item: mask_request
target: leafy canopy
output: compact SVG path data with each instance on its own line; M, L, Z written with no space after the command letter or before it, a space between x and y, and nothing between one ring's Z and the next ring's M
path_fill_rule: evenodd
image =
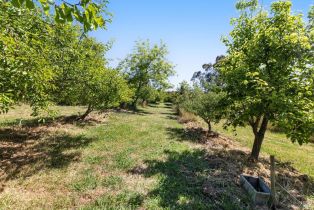
M81 27L68 24L55 24L54 20L44 19L40 11L13 7L12 5L0 3L0 17L2 21L0 23L0 47L1 51L0 58L0 112L7 112L11 106L20 102L29 103L32 107L36 116L41 109L48 109L50 103L55 103L63 105L87 105L89 112L95 109L102 110L118 106L121 102L130 100L132 93L121 73L121 72L107 68L107 62L105 58L105 53L110 49L111 43L103 44L85 36L81 36Z
M132 92L129 88L126 81L118 71L106 68L106 61L104 57L106 52L109 48L102 44L97 42L93 39L89 38L85 38L80 44L76 63L66 74L62 74L61 81L64 81L60 85L61 92L65 95L65 99L71 99L72 104L88 105L92 109L104 110L110 108L117 107L120 103L129 101L132 94ZM68 76L72 79L67 80ZM64 75L67 78L63 78Z
M163 42L159 45L156 44L152 46L151 45L148 40L146 41L137 41L133 53L129 54L125 60L120 63L120 68L124 69L125 76L130 86L135 89L135 93L133 101L133 105L136 105L138 99L146 100L152 95L155 90L164 90L170 87L170 84L168 80L169 76L174 75L174 67L172 63L168 61L166 57L168 53L167 47Z
M41 107L46 106L49 99L49 90L53 89L54 85L50 82L54 74L53 67L49 61L49 57L51 52L51 35L53 28L42 19L40 13L36 11L30 11L22 9L17 9L7 4L0 2L0 52L0 112L6 112L13 103L20 101L28 101L33 107L35 112Z
M230 34L230 38L224 40L228 50L225 58L219 64L218 71L224 82L224 90L227 94L225 102L230 108L230 112L228 116L228 124L234 126L245 125L248 121L252 126L255 135L260 135L263 139L263 130L258 131L258 127L267 125L268 121L282 128L287 135L293 141L297 141L301 144L307 142L314 129L313 75L313 49L311 52L311 42L313 45L313 37L306 28L301 15L296 15L292 14L291 9L292 5L290 1L280 1L272 3L270 15L265 11L257 10L257 1L241 1L237 6L241 13L239 18L233 19L232 23L234 27Z
M184 109L186 111L192 113L201 118L207 123L208 127L208 131L211 132L211 122L218 122L220 119L220 112L219 108L221 100L224 98L224 93L220 92L216 92L210 91L211 92L206 92L198 86L195 85L188 93L185 92L181 97L179 104L179 107Z

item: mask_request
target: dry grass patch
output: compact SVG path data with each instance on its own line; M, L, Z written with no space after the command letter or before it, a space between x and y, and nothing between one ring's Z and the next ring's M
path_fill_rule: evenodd
M189 141L199 144L203 144L207 151L206 160L208 161L210 168L215 168L218 170L214 170L209 182L205 187L209 194L220 194L222 187L219 185L239 185L239 174L245 174L262 177L270 187L270 166L269 157L265 152L261 156L259 162L254 163L249 160L250 149L242 145L238 142L226 136L220 134L214 133L216 135L208 135L202 127L202 123L194 122L189 122L184 125L184 129L171 129L169 130L174 136L178 136L180 140ZM305 208L306 207L313 206L314 186L314 179L310 176L303 173L295 169L290 162L277 161L276 169L277 177L277 183L284 187L294 198L290 197L282 190L278 189L278 197L280 204L280 209L298 209L302 207L301 202ZM218 183L218 188L214 189L215 183ZM295 197L299 202L295 201Z

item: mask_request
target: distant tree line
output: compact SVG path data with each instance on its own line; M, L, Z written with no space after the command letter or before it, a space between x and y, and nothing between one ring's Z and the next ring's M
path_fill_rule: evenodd
M149 41L138 41L133 52L116 68L110 68L105 54L111 48L112 42L104 44L86 35L84 25L71 23L67 21L61 22L50 16L46 16L42 10L36 7L31 8L23 3L17 7L13 1L4 2L0 1L0 94L0 112L4 113L18 103L26 103L31 105L34 116L44 110L48 111L51 104L64 105L80 105L88 107L80 119L84 119L91 112L95 110L104 110L119 107L122 103L135 107L139 100L145 101L149 99L156 100L169 86L168 77L173 74L173 65L166 59L168 47L164 44L150 46Z

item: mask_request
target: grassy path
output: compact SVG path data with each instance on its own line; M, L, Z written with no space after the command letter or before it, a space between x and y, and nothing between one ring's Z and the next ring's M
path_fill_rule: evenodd
M237 209L235 202L246 203L245 198L238 197L237 193L231 189L230 190L238 200L227 197L218 197L209 190L209 194L204 193L204 182L208 181L209 173L219 177L225 173L229 174L229 167L221 168L209 165L208 158L210 154L208 150L204 150L204 146L182 137L183 125L179 124L170 107L163 105L158 107L150 106L137 113L112 113L108 120L100 124L88 125L63 123L41 128L33 128L31 135L24 132L18 134L16 130L3 128L0 132L0 136L3 146L8 149L0 154L13 150L10 158L12 167L1 172L8 175L2 181L2 193L0 190L0 209L155 209ZM241 164L237 159L229 164ZM17 134L15 138L7 138L13 133ZM72 113L83 110L75 108ZM9 120L14 119L14 115L10 114ZM3 118L0 122L7 122ZM66 114L72 114L67 110ZM6 164L2 161L1 166Z
M141 112L135 114L129 113L113 113L107 122L93 126L71 125L63 124L42 129L45 131L38 136L25 134L25 139L20 139L20 133L16 134L15 140L6 138L17 130L3 129L0 136L5 148L18 148L22 147L16 161L9 164L11 168L6 169L7 177L2 183L3 190L0 194L0 209L62 209L66 208L93 209L135 209L139 208L150 209L207 209L214 208L212 202L202 193L201 184L205 177L208 166L204 158L205 154L198 145L187 141L181 141L174 131L183 129L181 125L177 122L170 107L149 107ZM14 119L14 114L10 114L8 119L2 119L2 121L12 125L6 121ZM15 160L15 154L7 152L11 156L8 161Z
M202 193L201 184L202 178L205 174L208 167L204 157L204 151L197 149L198 145L190 142L180 141L179 137L175 137L173 131L182 129L182 125L178 124L170 108L168 107L149 107L139 114L123 114L115 115L110 121L108 126L98 128L93 130L94 136L98 139L104 139L94 143L86 155L91 159L100 159L104 160L106 164L102 166L102 172L107 174L104 183L110 189L110 193L101 197L91 204L87 205L86 209L92 209L97 208L104 209L131 209L141 207L145 209L162 209L166 208L177 209L209 209L214 208L211 201ZM190 176L184 173L195 173L199 173L196 177Z

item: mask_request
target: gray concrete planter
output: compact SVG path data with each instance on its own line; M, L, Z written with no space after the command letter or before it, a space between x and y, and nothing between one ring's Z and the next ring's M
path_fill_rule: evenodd
M245 175L240 175L240 182L241 186L245 189L250 196L251 199L254 205L266 205L270 199L271 191L267 185L260 177L256 177Z

